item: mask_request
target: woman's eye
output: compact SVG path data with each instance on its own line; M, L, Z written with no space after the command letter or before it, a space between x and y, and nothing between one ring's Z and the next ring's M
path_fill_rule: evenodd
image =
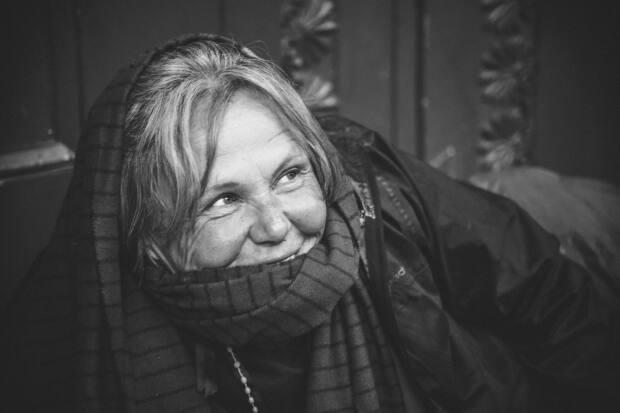
M227 193L219 196L212 202L211 207L221 207L228 206L232 204L233 204L239 200L239 197L235 194L231 193Z
M279 181L282 183L285 183L290 182L297 178L301 171L297 168L293 168L285 172L281 177Z

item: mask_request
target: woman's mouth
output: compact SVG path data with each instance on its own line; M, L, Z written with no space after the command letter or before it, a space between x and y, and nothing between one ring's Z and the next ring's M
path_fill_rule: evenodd
M288 257L284 259L279 261L279 263L283 263L291 260L295 258L298 255L295 253L293 254Z

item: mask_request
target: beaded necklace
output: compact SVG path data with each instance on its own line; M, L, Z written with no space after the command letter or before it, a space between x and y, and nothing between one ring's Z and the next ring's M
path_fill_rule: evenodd
M243 386L253 413L258 413L258 408L255 403L255 399L253 398L251 388L249 387L247 377L243 373L241 369L241 364L236 355L230 346L225 347L233 359L233 365L237 371L241 382Z

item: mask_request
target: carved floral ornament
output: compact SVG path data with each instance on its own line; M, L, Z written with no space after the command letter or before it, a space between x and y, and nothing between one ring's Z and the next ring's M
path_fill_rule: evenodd
M335 3L331 0L292 0L284 4L281 15L281 27L282 31L281 44L282 67L296 83L298 91L308 106L315 111L335 110L339 102L332 82L319 73L319 66L324 59L331 51L335 34L338 28L336 20Z
M528 162L533 132L533 112L535 78L534 27L535 8L532 0L481 0L482 9L485 14L485 30L491 37L489 48L482 56L479 78L483 105L483 115L480 139L478 143L478 166L480 170L498 170Z
M528 162L533 132L533 115L535 72L535 13L534 0L480 0L484 19L484 30L489 36L489 48L482 56L479 77L482 101L481 132L477 144L479 171L498 170ZM282 7L281 22L282 33L281 43L282 67L296 83L298 91L311 109L315 111L336 110L339 103L332 80L321 74L321 64L331 52L338 27L336 19L336 3L332 0L290 0ZM455 155L453 147L449 147L435 159L430 160L432 164L442 164Z

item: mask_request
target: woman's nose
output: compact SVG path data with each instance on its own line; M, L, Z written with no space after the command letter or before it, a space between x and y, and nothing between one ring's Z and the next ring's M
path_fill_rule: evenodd
M262 202L256 206L256 217L250 229L250 235L255 243L272 243L276 244L284 240L290 229L291 224L280 205L276 200L271 199L267 202Z

